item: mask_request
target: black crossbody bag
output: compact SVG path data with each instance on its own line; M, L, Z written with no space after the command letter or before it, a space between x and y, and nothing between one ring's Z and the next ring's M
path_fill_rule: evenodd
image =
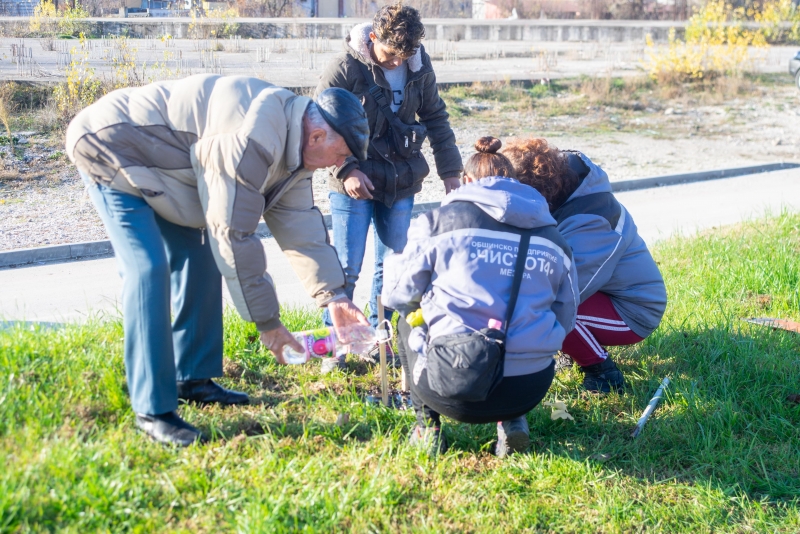
M382 88L375 83L373 74L362 62L358 61L370 93L387 119L389 127L389 139L393 149L401 158L408 159L419 155L423 143L427 135L427 129L416 121L411 126L405 123L392 111Z
M469 333L438 336L429 342L427 350L427 370L429 387L442 397L467 402L480 402L486 400L503 379L507 332L515 309L527 257L527 253L530 242L530 232L526 230L521 236L515 267L513 282L502 331L491 328L487 328Z

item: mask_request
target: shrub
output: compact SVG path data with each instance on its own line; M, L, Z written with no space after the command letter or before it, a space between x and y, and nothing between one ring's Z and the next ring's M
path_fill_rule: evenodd
M792 0L767 0L758 5L758 9L751 9L749 13L755 21L760 23L764 26L763 31L765 39L771 43L780 43L789 42L796 43L800 42L800 10Z
M689 19L683 39L677 38L674 29L670 32L668 45L665 49L656 47L648 35L647 42L649 53L645 66L651 78L663 83L680 83L712 78L722 75L741 76L749 64L749 47L764 47L782 31L783 17L796 17L796 9L791 6L791 0L768 0L749 9L736 8L722 0L709 0ZM749 27L744 23L748 21L760 22L759 26Z
M71 52L72 59L66 70L66 80L55 87L53 96L59 113L64 120L68 121L82 109L97 100L102 94L102 82L95 75L94 69L89 66L89 53L85 45L85 37L81 34L80 48L74 47Z
M32 33L47 38L52 38L62 36L70 37L79 35L87 31L86 23L82 20L90 16L89 12L76 2L74 6L67 5L64 9L58 10L52 0L42 0L34 9L33 15L29 20L29 28Z

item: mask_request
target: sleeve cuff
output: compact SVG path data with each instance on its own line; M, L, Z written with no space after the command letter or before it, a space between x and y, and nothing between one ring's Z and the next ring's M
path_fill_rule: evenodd
M315 298L318 306L323 307L327 306L331 302L347 298L347 296L344 291L344 288L339 288L329 291L324 291L317 294Z
M349 173L353 170L359 168L358 160L354 158L351 159L349 158L344 165L336 170L334 174L337 179L342 181L346 179Z
M263 322L256 322L257 331L262 332L272 330L281 326L282 324L279 317L275 317Z
M443 180L451 178L460 178L461 176L461 172L459 171L451 171L453 172L449 172L442 174L439 175L440 179Z

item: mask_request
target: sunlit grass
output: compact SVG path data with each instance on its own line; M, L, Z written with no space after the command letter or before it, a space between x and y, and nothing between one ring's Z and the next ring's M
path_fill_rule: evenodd
M183 406L180 413L212 437L211 443L182 450L161 447L135 432L124 381L120 322L101 321L56 330L16 326L0 333L0 531L181 531L204 532L356 531L489 532L548 531L574 532L683 531L797 532L800 528L800 406L787 402L786 395L800 392L800 336L743 324L739 317L770 315L800 320L800 215L784 215L657 246L654 252L667 281L670 304L662 327L640 346L612 350L632 386L629 395L600 398L582 394L577 370L558 376L547 398L565 400L575 421L551 421L548 408L538 407L529 414L533 445L531 454L500 460L488 453L496 432L493 425L471 426L445 422L452 450L436 461L405 445L412 414L365 405L362 398L378 386L377 370L351 358L348 373L319 376L317 365L281 367L258 345L256 328L227 312L224 385L249 392L253 405L226 409ZM626 437L663 376L674 380L666 399L637 442ZM292 331L320 324L317 310L286 310L283 319ZM349 423L336 425L340 413L350 413Z

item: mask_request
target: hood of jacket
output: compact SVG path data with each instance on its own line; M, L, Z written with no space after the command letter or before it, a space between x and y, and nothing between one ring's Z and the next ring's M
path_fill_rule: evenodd
M358 55L363 62L370 65L376 65L371 56L369 48L370 40L369 35L372 30L372 24L368 22L356 25L346 38L347 44L351 50L358 54ZM414 54L406 62L410 72L416 73L420 71L423 64L421 51L423 47L419 47Z
M549 212L547 203L543 196L535 189L510 178L498 176L484 178L467 184L446 196L440 205L445 206L454 202L470 202L474 204L496 221L520 228L528 229L557 224Z
M589 171L583 179L578 187L568 199L567 201L574 200L572 199L597 193L611 193L612 189L606 172L594 163L583 153L576 151L569 153L570 167L574 170L580 166L581 161ZM580 161L574 161L573 158L578 158Z

